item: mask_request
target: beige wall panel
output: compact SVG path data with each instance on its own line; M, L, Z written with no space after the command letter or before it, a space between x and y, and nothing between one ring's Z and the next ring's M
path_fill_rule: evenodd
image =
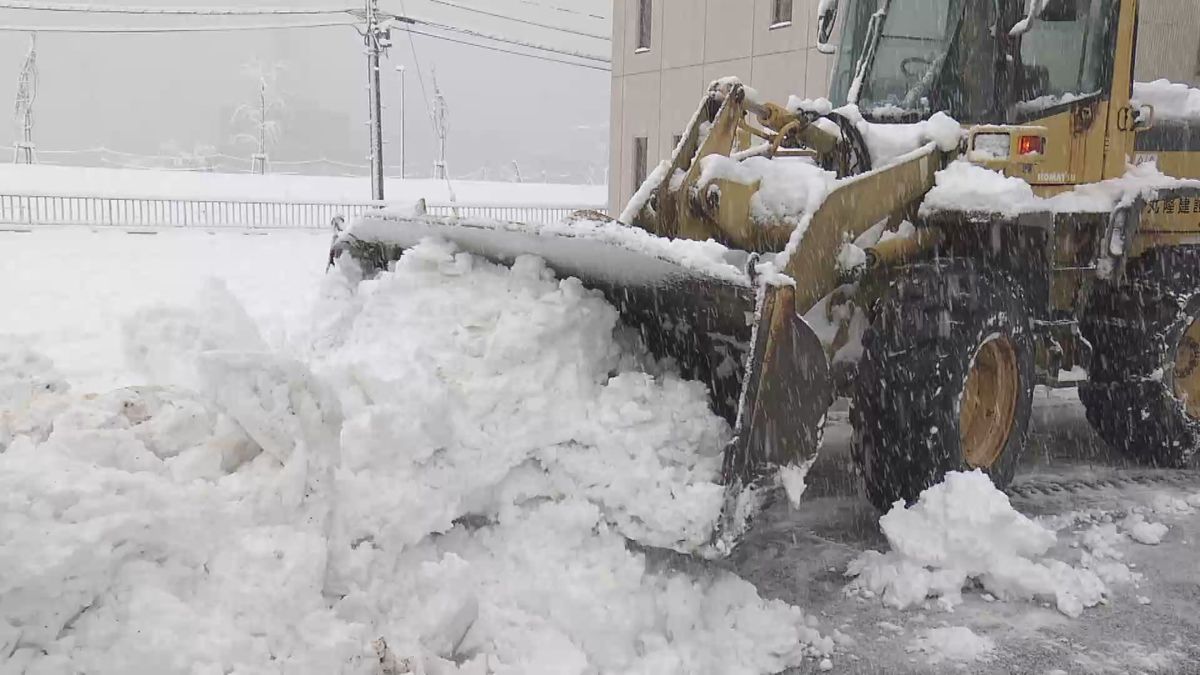
M790 95L804 95L807 74L805 52L787 52L755 57L753 61L753 79L751 84L765 100L786 104Z
M664 26L662 68L667 69L699 65L705 61L706 7L708 0L657 0L663 4Z
M704 80L702 66L676 69L663 72L661 89L660 138L656 158L651 162L669 158L674 149L674 135L682 134L695 113L707 89L708 82Z
M754 14L752 0L707 0L706 9L705 58L707 62L721 62L750 56L753 52L753 30Z
M806 50L807 71L805 87L801 97L812 99L829 96L829 85L833 67L837 55L825 55L813 48Z

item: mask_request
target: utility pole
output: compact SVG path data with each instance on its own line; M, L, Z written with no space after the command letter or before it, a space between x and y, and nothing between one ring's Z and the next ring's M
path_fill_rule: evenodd
M433 119L438 143L438 154L434 164L434 177L438 179L447 179L446 151L446 142L448 130L447 117L448 110L445 98L441 92L437 82L436 71L433 72L434 101Z
M406 84L405 77L406 69L404 65L399 65L395 67L400 76L400 113L399 117L400 127L400 155L401 179L405 178L406 158L405 118L406 110Z
M268 157L267 150L268 116L267 81L265 76L260 79L259 86L259 93L260 97L259 108L258 141L258 152L252 156L252 172L262 175L266 173Z
M30 45L19 77L15 109L15 120L19 133L19 140L14 143L14 163L34 164L36 160L36 147L32 137L34 123L33 108L37 93L38 81L36 32L30 35Z
M366 0L366 10L367 26L365 34L366 49L368 58L368 76L370 123L372 199L379 202L385 200L384 183L384 171L380 61L381 54L389 44L390 37L389 31L381 27L378 5L378 0Z

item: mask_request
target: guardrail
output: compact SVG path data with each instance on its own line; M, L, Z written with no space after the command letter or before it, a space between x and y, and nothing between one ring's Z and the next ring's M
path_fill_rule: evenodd
M0 224L12 226L52 226L75 225L102 227L159 228L328 229L333 218L339 215L349 220L373 211L404 207L412 202L240 200L182 199L44 194L0 194ZM526 222L556 222L579 210L604 210L596 205L465 203L461 204L431 203L426 205L429 214Z

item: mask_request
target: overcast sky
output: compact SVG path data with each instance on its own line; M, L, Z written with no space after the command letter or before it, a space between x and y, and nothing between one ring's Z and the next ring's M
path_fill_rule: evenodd
M320 29L204 34L116 35L40 33L38 37L39 92L35 110L35 140L41 151L105 148L148 156L208 145L238 157L253 154L253 144L234 142L235 134L250 130L245 122L232 123L238 106L255 101L257 84L242 71L252 61L282 65L278 93L286 108L272 159L286 161L324 158L363 165L367 147L366 65L361 37L350 27ZM480 176L486 167L491 178L509 178L515 159L527 181L547 175L549 179L603 182L607 158L609 73L450 43L396 31L384 69L388 166L399 165L400 76L394 67L406 66L407 167L411 175L429 175L433 156L433 135L424 95L432 96L433 69L449 107L448 161L452 176ZM611 0L380 0L383 10L563 49L609 58L609 42L575 33L607 35L610 31ZM0 23L9 26L45 25L163 26L183 19L47 14L0 10ZM358 7L356 0L89 0L95 6L257 7L270 6ZM20 69L29 41L28 33L0 32L0 97L11 111ZM92 163L137 163L145 159L94 155L63 156L45 152L43 161L88 160ZM463 5L533 23L548 24L575 32L558 31L460 9L451 5ZM0 142L9 147L17 131L12 121L0 126ZM275 20L255 18L242 23L260 23Z

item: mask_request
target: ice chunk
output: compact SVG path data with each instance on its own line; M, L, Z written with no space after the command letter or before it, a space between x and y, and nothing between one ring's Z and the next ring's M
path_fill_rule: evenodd
M1160 543L1167 533L1169 528L1164 524L1160 523L1148 522L1143 515L1135 513L1122 520L1121 527L1133 540L1146 545L1156 545Z
M995 649L995 642L989 637L976 635L970 628L958 626L927 629L911 642L907 648L909 652L919 652L925 654L930 662L935 664L943 661L970 662L979 660L991 654Z
M929 597L938 598L941 605L950 609L961 602L961 589L971 580L977 581L988 591L1003 600L1052 598L1063 613L1075 617L1085 607L1095 606L1102 600L1107 588L1094 572L1043 557L1056 541L1056 534L1014 510L1004 494L995 489L987 475L977 471L970 473L948 473L944 482L923 492L917 504L908 508L899 503L879 521L892 549L887 555L869 550L850 564L846 575L856 578L849 589L882 597L884 603L901 609L920 605Z

